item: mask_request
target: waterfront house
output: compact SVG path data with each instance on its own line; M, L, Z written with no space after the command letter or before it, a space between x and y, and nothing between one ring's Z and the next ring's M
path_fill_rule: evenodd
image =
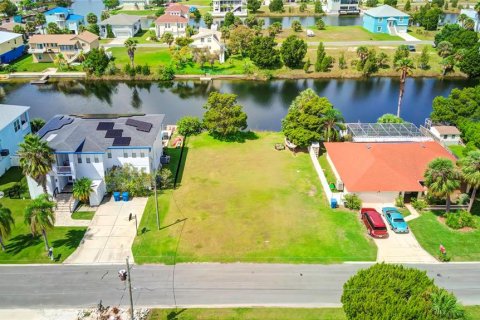
M68 63L75 61L80 53L80 52L87 53L92 49L99 47L99 37L91 32L85 31L78 35L60 34L37 34L30 37L29 42L30 49L27 51L33 55L33 60L35 63L42 62L50 62L54 61L56 55L62 53Z
M445 145L457 145L461 144L461 136L460 138L461 132L454 126L431 126L430 131L437 141L438 141Z
M480 16L476 10L472 9L461 9L460 11L460 15L465 14L466 16L474 21L474 28L473 30L477 32L480 32ZM458 24L462 26L462 22L459 21Z
M377 142L369 143L347 142L324 142L327 154L326 158L334 174L337 181L336 185L341 187L343 194L353 193L358 195L364 203L389 204L394 204L397 197L401 195L408 199L412 197L421 197L426 190L423 184L425 170L431 161L438 158L446 158L455 162L456 160L448 151L435 141L427 141L423 142ZM353 166L351 160L355 159Z
M67 29L72 33L77 34L80 32L80 26L85 25L84 17L80 15L74 14L71 9L60 7L55 8L45 12L46 25L53 22L62 30Z
M132 37L136 34L141 30L141 17L139 16L123 14L119 14L117 15L113 15L107 19L104 20L99 23L100 31L100 36L105 39L108 35L108 31L107 29L109 25L115 38L124 38L126 39Z
M150 5L150 0L120 0L120 6L121 6L123 10L144 10L146 6Z
M358 14L360 13L359 6L359 1L357 0L327 0L326 5L326 10L328 13L341 14Z
M55 162L51 171L47 176L47 190L50 195L55 195L71 188L71 184L77 179L84 177L91 179L95 187L90 199L90 205L98 205L106 192L105 178L106 172L116 166L130 164L134 167L147 173L153 172L159 168L161 155L163 151L162 134L164 114L148 114L146 115L110 115L106 118L99 115L84 115L80 116L64 115L58 115L49 120L46 124L37 134L54 150ZM28 179L30 193L33 199L42 193L42 188L33 179Z
M0 31L0 63L7 64L21 57L26 52L22 34L12 33L10 32Z
M186 36L186 27L188 26L189 16L189 7L179 4L172 4L167 7L164 14L156 19L155 26L156 34L158 38L162 37L164 33L169 32L175 37L182 37Z
M193 41L190 46L193 48L206 49L212 54L217 55L220 63L225 63L225 53L226 49L224 44L221 41L221 32L204 28L200 28L198 33L190 37Z
M27 134L31 133L30 121L28 111L30 107L24 106L0 104L0 176L4 174L10 167L19 165L17 156L18 146L24 139Z
M233 12L235 16L246 17L248 13L246 0L212 0L212 16L215 17L223 18L227 12Z
M373 33L384 33L394 35L398 33L406 33L408 28L409 20L409 15L399 10L388 5L383 5L378 7L370 9L364 12L363 21L363 27L369 31Z

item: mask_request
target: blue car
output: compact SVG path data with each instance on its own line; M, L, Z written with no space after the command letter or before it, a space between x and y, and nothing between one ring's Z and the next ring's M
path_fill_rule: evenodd
M392 229L395 233L407 233L409 232L409 228L402 215L398 210L397 208L393 207L385 207L383 208L382 209L382 213L385 218Z

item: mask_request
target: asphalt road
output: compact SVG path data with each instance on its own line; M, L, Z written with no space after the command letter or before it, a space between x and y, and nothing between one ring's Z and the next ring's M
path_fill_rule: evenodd
M360 268L369 267L367 264L319 265L244 264L182 264L176 266L175 279L175 296L177 307L208 306L287 306L310 307L339 306L343 283ZM117 273L120 266L73 266L60 265L56 266L0 266L0 308L78 308L95 306L101 300L107 305L128 305L128 295L125 284L119 280ZM132 274L135 307L166 307L175 305L173 293L173 266L133 266ZM429 275L434 278L437 284L453 291L462 302L467 305L480 304L480 264L437 264L433 265L414 265L422 269L426 269Z

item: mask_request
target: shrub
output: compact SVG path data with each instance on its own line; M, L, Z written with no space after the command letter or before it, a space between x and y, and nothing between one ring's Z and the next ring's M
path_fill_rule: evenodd
M164 190L173 188L173 175L170 169L168 168L163 168L159 171L158 175L160 182L159 187Z
M362 203L361 199L355 194L348 194L344 196L345 200L345 207L349 209L355 210L359 210L361 209Z
M142 74L146 76L147 76L151 74L150 67L148 65L144 65L143 67L142 65Z
M476 226L475 220L473 215L467 211L461 211L457 213L449 213L445 214L446 221L445 219L445 221L446 225L453 229L460 229L466 227L468 227L475 228Z
M398 207L404 207L404 199L402 195L399 195L395 200L395 206Z
M426 201L423 199L412 198L411 201L412 205L417 211L421 211L425 210L428 205Z
M433 280L424 271L393 264L375 264L369 268L361 270L344 284L341 300L347 319L456 319L460 319L459 314L464 311L453 295L449 295L447 299L439 299L438 296L442 294L442 290L435 285Z
M202 124L199 118L191 116L183 116L177 123L177 127L178 131L180 134L185 136L194 135L201 133L202 129L203 129Z
M325 28L325 23L322 19L318 19L320 20L317 20L316 25L317 29L320 30L324 30Z
M169 81L173 80L175 75L175 71L173 67L170 65L166 65L168 66L161 65L159 68L158 72L159 76L159 80L164 81Z
M292 20L291 26L292 30L296 32L301 32L302 30L302 26L299 20L294 20L293 22Z
M105 177L105 180L108 192L113 192L117 191L122 192L129 192L133 196L145 196L150 194L151 186L151 176L143 170L140 171L135 167L130 164L126 164L120 167L115 167L108 171Z
M464 193L462 193L459 197L457 202L459 206L460 205L464 205L468 203L470 199L470 196L468 194Z

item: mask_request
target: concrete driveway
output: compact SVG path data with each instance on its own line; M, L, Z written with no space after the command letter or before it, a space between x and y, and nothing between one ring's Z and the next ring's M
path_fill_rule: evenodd
M378 248L377 255L377 262L400 263L440 263L422 248L411 231L407 234L398 234L391 230L390 226L382 215L383 220L387 226L389 233L389 237L385 239L377 239L373 238ZM380 214L383 204L369 204L363 206L366 207L375 208Z
M95 214L80 245L74 253L64 261L65 264L121 264L125 262L125 259L128 255L133 263L133 256L131 251L131 247L136 234L135 219L129 220L130 213L137 216L138 223L140 223L146 203L148 198L134 198L127 202L120 201L115 203L112 199L100 205Z

